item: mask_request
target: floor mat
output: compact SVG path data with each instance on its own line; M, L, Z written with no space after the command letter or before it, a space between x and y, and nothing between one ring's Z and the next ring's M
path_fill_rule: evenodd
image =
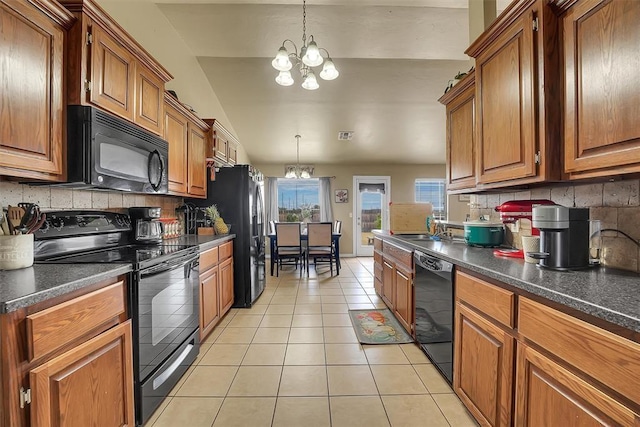
M407 333L394 316L389 309L375 309L371 310L349 310L349 315L360 344L390 344L409 343L413 342L412 337Z

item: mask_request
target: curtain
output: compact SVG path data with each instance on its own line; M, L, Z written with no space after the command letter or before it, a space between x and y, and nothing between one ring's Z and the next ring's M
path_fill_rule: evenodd
M278 200L278 192L277 177L266 177L265 179L266 197L266 217L267 225L271 220L276 221L279 221Z
M333 220L332 208L331 191L331 183L329 177L319 177L320 189L320 222L332 222Z

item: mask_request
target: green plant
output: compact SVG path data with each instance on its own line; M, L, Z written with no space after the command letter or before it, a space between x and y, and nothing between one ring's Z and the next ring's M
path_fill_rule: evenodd
M373 228L376 229L381 229L381 214L378 214L374 222Z

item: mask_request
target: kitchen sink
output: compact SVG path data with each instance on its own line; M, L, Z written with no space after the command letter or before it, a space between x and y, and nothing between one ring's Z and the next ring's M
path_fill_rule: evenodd
M431 238L432 237L426 234L404 234L399 236L400 237L413 240L430 240Z

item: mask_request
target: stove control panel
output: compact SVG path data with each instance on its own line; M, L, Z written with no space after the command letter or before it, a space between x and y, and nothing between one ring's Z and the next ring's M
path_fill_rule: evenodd
M42 228L34 233L35 240L54 238L120 232L127 232L131 231L131 222L128 215L111 212L95 211L53 211L46 213L46 221Z

